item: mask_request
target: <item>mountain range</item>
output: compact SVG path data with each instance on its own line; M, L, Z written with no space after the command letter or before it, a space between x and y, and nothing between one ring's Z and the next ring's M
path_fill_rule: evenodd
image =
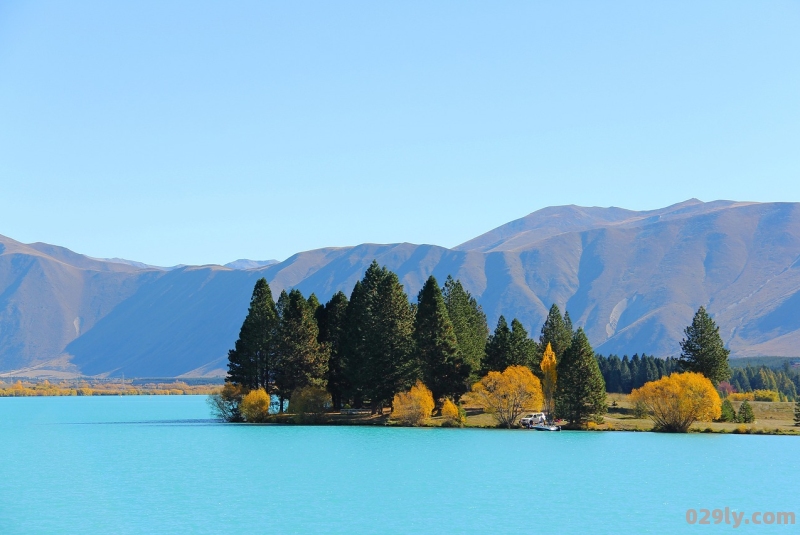
M235 342L256 279L266 276L275 294L294 286L307 295L314 292L323 302L339 289L348 294L373 259L397 273L412 300L431 273L442 283L448 274L460 280L482 305L493 327L499 316L517 317L535 337L552 302L569 311L575 325L584 327L595 349L600 353L677 355L683 332L699 305L708 308L733 356L800 356L800 203L704 202L695 199L653 211L563 206L541 209L452 248L405 243L325 248L299 253L282 262L241 260L225 265L158 267L121 259L97 259L44 243L25 244L0 236L0 374L53 377L83 375L143 377L208 376L224 374L227 351Z

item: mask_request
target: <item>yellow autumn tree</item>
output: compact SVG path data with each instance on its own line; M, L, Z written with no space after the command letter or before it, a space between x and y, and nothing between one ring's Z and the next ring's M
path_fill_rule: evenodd
M265 421L269 415L270 397L268 393L263 389L251 390L241 401L240 411L246 422L257 423Z
M435 405L431 391L420 381L417 382L409 391L396 394L393 399L392 406L392 418L397 420L406 425L416 426L421 424L425 420L431 417Z
M657 431L686 433L694 421L711 421L719 418L721 414L721 400L711 381L702 374L693 372L678 373L647 383L640 388L632 391L631 400L635 403L644 403Z
M518 365L511 365L502 372L491 371L478 382L473 385L471 392L465 395L465 401L478 406L494 416L499 425L511 428L524 410L541 410L543 403L543 394L540 380L527 367Z
M465 423L460 411L454 402L447 397L442 404L441 415L444 421L442 425L450 427L455 426L461 426Z
M541 364L541 368L543 375L542 386L544 401L544 408L548 419L551 419L554 411L554 397L556 388L557 376L556 366L557 368L556 356L549 341L542 356Z

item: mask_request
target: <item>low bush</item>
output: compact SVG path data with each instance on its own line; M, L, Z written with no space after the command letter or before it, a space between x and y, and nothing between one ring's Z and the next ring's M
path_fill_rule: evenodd
M466 417L466 413L461 409L452 401L449 399L445 399L442 406L441 415L444 421L442 425L446 427L462 427L465 423Z
M269 410L271 399L269 394L263 389L249 391L243 398L240 407L240 411L246 422L255 423L261 423L267 420L269 414Z
M431 416L435 405L431 391L420 381L407 392L398 393L394 397L392 405L392 418L397 420L405 425L416 426L420 425Z
M631 398L634 403L641 402L646 405L650 416L653 420L657 431L686 433L694 421L711 421L721 416L721 401L718 393L709 379L698 373L686 372L663 377L659 380L646 383L642 388L632 390Z
M241 386L226 382L219 393L210 395L207 400L212 412L215 416L228 422L241 422L243 419L240 409L242 399L247 392Z
M327 390L319 386L308 386L294 391L290 399L289 408L294 414L293 420L297 423L321 423L324 419L325 414L332 406L332 402L331 397Z

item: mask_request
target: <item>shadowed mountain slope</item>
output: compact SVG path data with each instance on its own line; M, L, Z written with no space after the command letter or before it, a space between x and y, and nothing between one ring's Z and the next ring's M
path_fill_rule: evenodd
M645 352L663 356L678 354L682 331L699 305L706 305L721 328L722 337L737 356L773 355L798 356L800 345L800 203L770 203L702 202L694 200L649 212L568 206L543 209L452 249L407 243L319 249L297 254L282 262L243 270L217 266L187 267L166 270L88 258L59 247L42 244L26 245L0 237L0 372L36 367L83 373L146 376L221 373L246 311L256 278L266 276L276 297L282 289L297 287L307 294L314 292L323 302L339 289L348 294L373 259L397 272L412 300L430 273L442 282L449 273L460 280L480 301L493 325L500 314L519 318L535 336L552 302L569 311L575 324L585 328L594 347L603 354Z

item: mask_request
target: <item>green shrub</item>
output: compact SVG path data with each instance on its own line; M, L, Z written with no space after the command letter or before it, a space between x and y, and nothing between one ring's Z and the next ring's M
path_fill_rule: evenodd
M749 402L745 400L742 403L739 409L737 416L737 421L741 423L751 423L755 422L755 418L753 410Z
M327 390L319 386L309 386L296 390L292 393L289 404L289 409L294 415L293 419L297 423L319 423L323 421L325 413L332 407L332 402L331 397Z

